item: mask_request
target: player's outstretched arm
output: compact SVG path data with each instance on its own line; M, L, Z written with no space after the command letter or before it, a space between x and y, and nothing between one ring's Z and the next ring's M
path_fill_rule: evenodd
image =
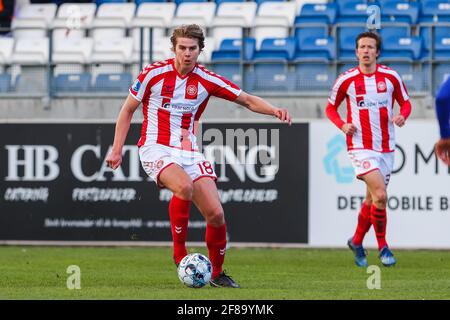
M233 101L239 104L254 112L264 114L275 116L283 122L287 122L290 126L292 121L290 114L287 109L278 108L273 106L265 100L257 96L251 95L243 91L242 91L240 95Z
M135 111L141 103L129 94L121 109L116 123L114 140L112 149L106 160L107 165L112 168L115 169L121 165L122 159L122 150L130 125L133 115Z

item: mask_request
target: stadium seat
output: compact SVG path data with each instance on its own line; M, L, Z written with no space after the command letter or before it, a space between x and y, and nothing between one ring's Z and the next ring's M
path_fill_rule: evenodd
M94 42L92 38L87 38L75 39L69 38L54 43L52 59L53 63L70 63L85 64L89 63L93 50Z
M421 58L422 62L431 58L430 54L431 52L431 33L432 29L429 27L420 26L419 34L422 39L423 47ZM436 45L439 41L443 42L438 39L443 39L447 38L450 33L450 27L436 26L434 29L434 45L436 50Z
M264 3L267 2L284 2L287 0L255 0L256 4L259 6Z
M6 65L10 64L14 46L14 40L13 38L5 37L0 37L0 66L2 65Z
M95 4L96 2L97 6L99 6L105 3L125 3L129 1L125 0L95 0Z
M434 81L433 94L435 95L438 89L441 85L450 75L450 63L437 63L434 68L434 76L433 83Z
M328 62L335 58L335 42L333 37L330 36L325 38L307 38L302 41L297 43L297 50L293 59L298 62L304 62L308 61L315 62Z
M150 39L150 27L152 28L153 48L155 51L155 40L165 37L165 31L170 25L175 13L176 7L175 3L171 2L165 2L163 3L143 3L138 7L136 15L132 22L131 33L133 40L133 56L138 57L141 49L140 46L140 38L141 26L143 29L143 46L144 54L148 56ZM133 61L137 61L139 58L133 58ZM170 40L166 45L170 47Z
M395 70L401 77L408 91L421 91L425 89L425 84L427 81L426 75L424 75L420 67L421 66L416 66L412 63L388 63L386 65Z
M236 62L240 61L241 57L242 39L224 39L220 45L218 50L213 51L211 59L212 62L225 62L223 61L231 62L229 61ZM253 59L254 54L256 45L256 40L253 38L245 38L244 43L244 59L248 61Z
M91 77L91 73L83 73L79 74L60 74L54 77L52 83L52 89L57 92L87 92L90 87Z
M255 2L226 2L218 4L217 13L216 17L219 18L242 19L242 26L252 26L255 18L256 14L257 7Z
M368 17L366 11L369 5L365 2L356 0L357 1L342 1L338 2L339 12L337 19L337 23L366 23Z
M428 1L422 4L422 13L419 18L419 23L434 22L450 22L450 2L442 0L440 1Z
M391 26L387 27L382 27L379 31L380 36L381 36L383 41L389 38L394 37L407 37L411 36L411 28L408 26Z
M172 22L172 27L176 27L183 24L195 23L203 27L207 27L211 25L216 9L216 4L213 2L183 2L178 5L176 12L175 17Z
M234 83L240 87L242 87L242 78L240 69L240 65L237 63L214 63L211 69L216 73L226 78Z
M53 3L47 3L43 4L28 4L21 7L20 8L15 16L12 20L11 27L14 38L43 38L47 37L47 31L52 21L55 17L57 9L57 5Z
M295 73L289 72L286 64L254 64L254 71L250 71L246 74L244 82L245 82L245 90L258 91L270 92L273 91L291 91L295 90Z
M299 15L295 19L295 25L307 23L321 23L327 25L334 24L337 14L337 5L334 3L328 3L324 4L316 3L305 3L302 7Z
M123 92L127 91L132 83L132 77L130 73L126 73L108 74L99 74L96 78L94 84L91 89L95 91Z
M177 6L183 3L199 3L208 2L208 0L175 0L175 2L177 5Z
M380 62L385 61L395 61L412 62L419 59L421 55L422 39L416 36L411 37L391 37L384 40L382 44L382 49L381 56L379 59Z
M11 91L11 75L9 74L3 73L1 74L0 75L0 93L5 93Z
M296 79L296 86L297 90L304 91L310 91L314 90L329 91L332 86L335 79L336 78L334 69L329 64L321 63L301 63L295 65Z
M45 65L48 63L49 53L49 38L22 38L16 40L15 47L12 56L12 63L24 65Z
M166 0L136 0L134 1L138 7L139 6L142 4L147 3L166 3Z
M358 34L365 31L365 27L340 27L337 29L338 39L338 59L343 62L346 61L355 61L356 57L355 56L355 40Z
M215 1L218 6L223 3L242 3L246 1L244 0L215 0Z
M353 62L339 63L337 67L337 71L336 78L351 69L358 67L358 63L355 56L355 58Z
M295 36L296 40L298 43L302 43L306 38L324 38L328 37L328 27L307 27L303 26L299 25L301 26L296 26L295 31Z
M381 15L382 21L391 22L395 22L408 23L414 25L417 23L419 15L420 7L420 3L416 2L396 1L385 1L381 8Z
M94 40L94 48L92 53L91 60L94 63L117 63L126 64L131 62L133 45L133 40L129 37L127 38L122 38L98 40Z
M135 14L136 6L134 3L106 3L98 6L97 14L92 24L91 36L96 40L122 38L126 36L126 30L130 27Z
M268 1L260 4L257 10L257 17L281 17L287 20L288 25L293 25L295 19L296 11L296 3L292 1L279 2L273 1Z
M450 61L450 32L449 34L450 29L448 26L445 31L446 31L445 34L438 34L436 35L436 39L434 45L435 50L434 53L434 58L435 60L446 61Z
M59 6L56 17L51 26L53 30L53 35L52 39L56 42L65 38L80 38L85 37L87 28L88 30L91 26L96 12L96 5L93 3L81 3L77 4L71 3L64 3Z
M296 49L296 45L295 38L291 37L286 38L268 38L263 40L261 46L259 50L255 51L253 59L254 62L271 61L282 61L286 62L293 59L294 54Z

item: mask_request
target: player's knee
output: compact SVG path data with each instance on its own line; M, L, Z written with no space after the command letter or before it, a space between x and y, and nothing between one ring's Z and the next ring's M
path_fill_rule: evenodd
M215 227L219 227L223 225L225 222L223 208L222 210L221 206L214 209L212 209L206 214L207 218L207 223Z
M193 191L193 182L188 180L189 181L184 181L180 183L175 191L176 195L181 198L185 200L190 200L192 199Z
M383 208L386 206L387 200L387 194L385 190L381 189L377 190L376 190L373 196L373 201L378 208Z

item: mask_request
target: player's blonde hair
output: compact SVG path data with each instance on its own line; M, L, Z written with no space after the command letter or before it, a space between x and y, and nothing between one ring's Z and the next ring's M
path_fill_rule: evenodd
M184 38L197 39L200 51L202 51L205 45L204 44L205 37L203 33L203 31L199 25L195 24L192 24L188 25L183 25L174 29L171 38L170 38L172 45L173 50L175 50L178 38Z

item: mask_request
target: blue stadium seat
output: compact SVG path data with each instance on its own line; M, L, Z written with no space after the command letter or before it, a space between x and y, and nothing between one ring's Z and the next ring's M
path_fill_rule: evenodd
M94 85L91 89L95 91L105 91L118 92L127 91L132 83L132 77L130 73L113 73L109 74L100 74L96 77Z
M96 2L97 6L99 6L104 3L125 3L129 1L125 0L95 0L95 4Z
M366 11L368 6L367 2L355 0L357 1L347 1L338 3L339 9L339 13L337 19L337 23L366 23L368 17Z
M330 36L325 38L307 38L302 41L297 43L297 50L293 59L298 62L310 61L319 62L328 62L336 57L335 42L333 37Z
M242 40L240 39L224 39L220 45L219 50L212 51L211 62L226 61L239 61L241 56L241 52ZM253 38L245 38L244 42L245 48L244 60L251 60L253 57L256 45L256 40Z
M437 94L436 93L438 89L441 85L450 75L450 63L438 63L434 68L434 83L433 94Z
M436 35L436 39L434 44L435 46L434 59L439 60L446 61L450 61L450 26L444 29L446 29L446 34L438 34Z
M253 61L257 62L266 61L287 61L292 59L294 55L296 48L295 38L291 37L287 38L272 38L264 39L261 44L260 50L255 51Z
M242 78L240 69L240 65L236 63L214 63L211 69L216 73L226 78L234 83L240 87L242 87Z
M422 41L421 37L412 36L414 37L391 37L384 40L382 44L382 49L381 56L379 61L395 61L412 62L419 59L421 55Z
M362 32L366 31L365 27L341 27L337 29L338 39L338 59L341 61L355 61L356 57L355 56L355 41L357 36Z
M328 27L326 26L312 27L300 26L296 26L295 32L295 36L297 43L301 43L307 38L324 38L328 37Z
M334 24L336 19L337 11L337 5L334 3L328 3L324 4L316 3L317 4L311 3L305 3L302 7L299 15L296 17L295 22L296 25L307 23L322 23L327 25Z
M422 60L426 60L430 58L431 48L431 27L425 27L421 26L419 32L420 37L422 38L423 48L421 58ZM434 43L435 49L438 42L442 43L442 39L444 39L450 35L450 27L437 26L434 30ZM444 40L444 45L446 41L447 40Z
M245 81L246 86L245 87L246 90L255 91L262 91L266 92L275 91L291 91L295 90L295 73L288 72L287 64L254 64L254 71L250 71L246 74Z
M344 73L345 72L351 69L358 67L358 63L355 56L354 62L350 62L341 64L338 64L337 73L337 77Z
M275 2L283 2L287 0L255 0L256 3L259 8L259 5L263 3L268 1Z
M89 90L91 79L91 73L82 73L80 74L60 74L53 78L52 86L55 91L60 92L85 92Z
M3 73L4 74L0 74L0 92L4 93L7 92L11 91L11 76L12 75Z
M332 66L328 64L322 63L301 63L295 65L297 90L304 91L318 90L325 91L329 91L333 84L335 80L336 76L335 72Z
M391 26L387 27L382 27L379 31L379 33L382 38L382 40L384 40L391 37L407 37L411 36L411 28L406 26Z
M409 92L414 91L421 91L425 89L425 85L427 81L427 77L423 73L421 66L417 66L412 63L387 63L386 65L395 70L401 77L406 87Z
M450 2L443 0L439 1L428 1L422 4L422 13L419 18L419 23L432 22L450 22Z
M420 8L420 3L415 2L395 1L386 1L381 8L382 21L391 22L399 22L403 23L416 24L418 20Z

